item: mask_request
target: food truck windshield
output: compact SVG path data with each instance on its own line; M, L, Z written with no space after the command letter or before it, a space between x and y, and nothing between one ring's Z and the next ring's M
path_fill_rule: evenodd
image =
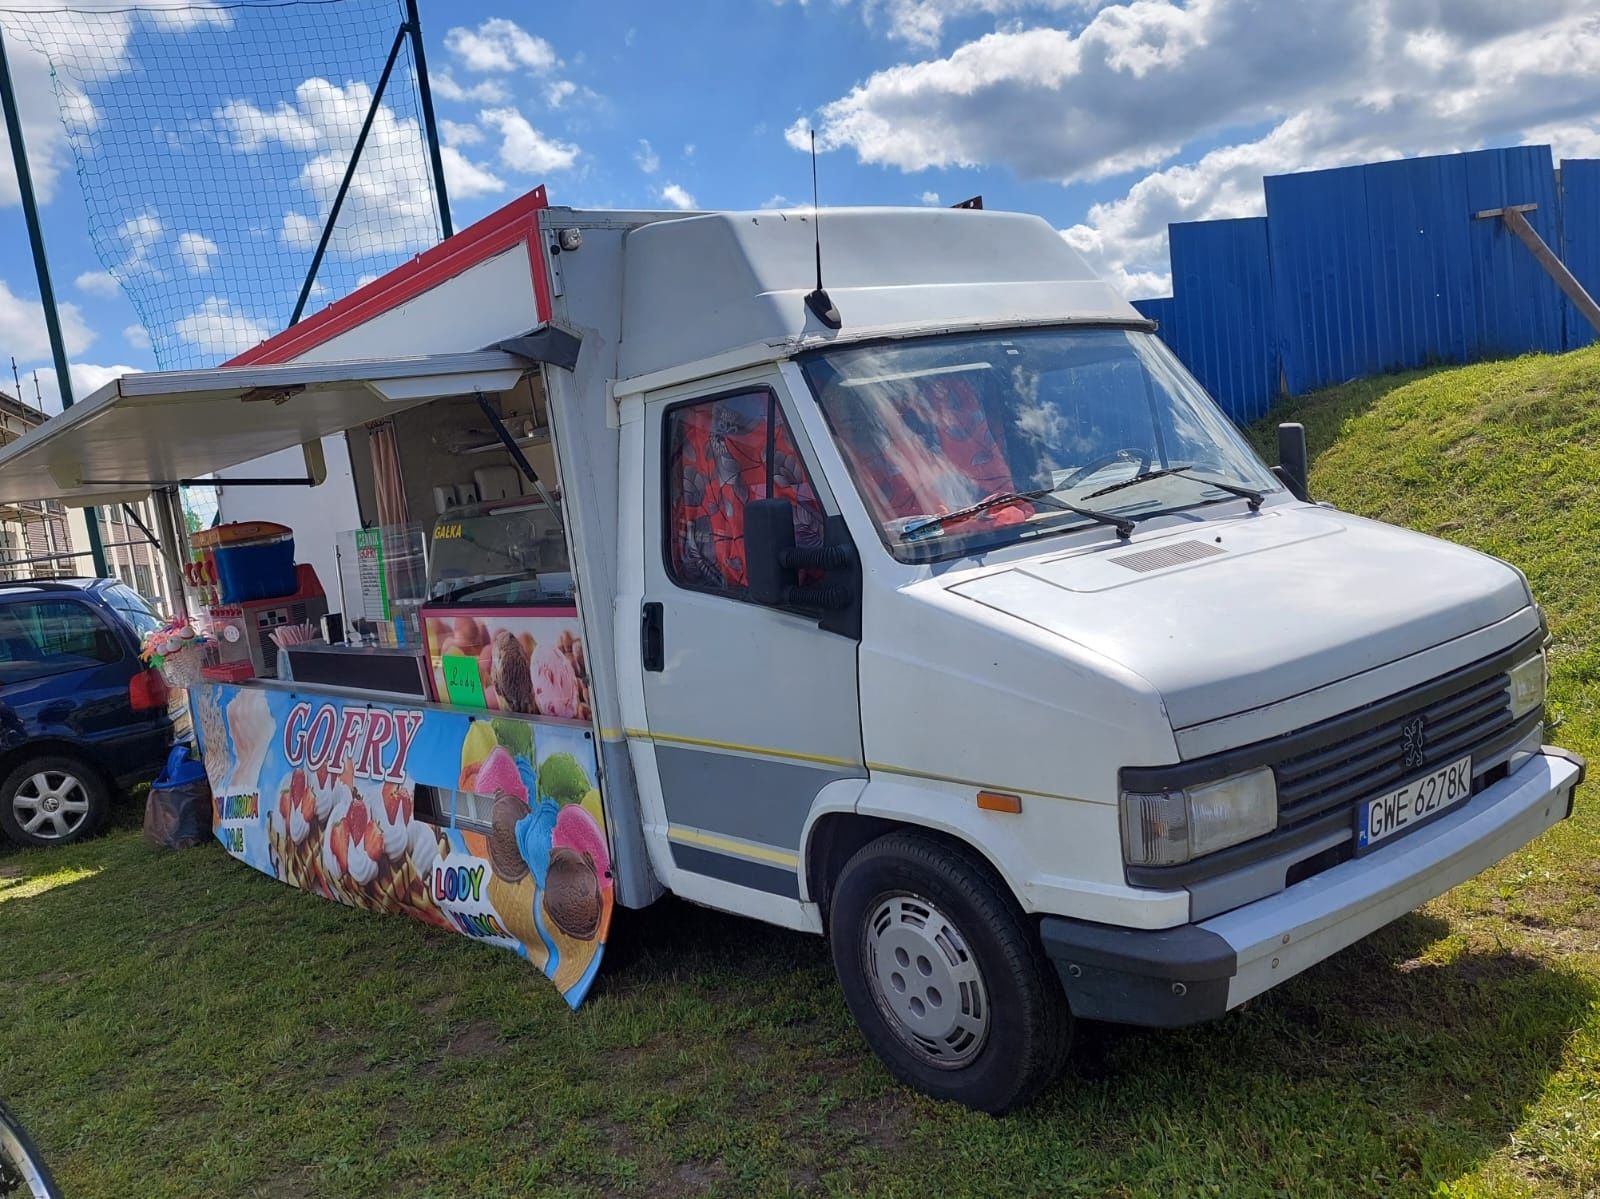
M574 594L573 577L563 532L556 514L537 501L458 509L441 516L434 524L428 594L431 603L468 603L485 606L521 606L545 604L571 604Z

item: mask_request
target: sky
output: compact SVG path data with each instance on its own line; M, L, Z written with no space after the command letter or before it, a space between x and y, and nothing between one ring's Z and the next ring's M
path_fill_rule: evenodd
M426 47L457 229L543 182L553 203L580 207L745 209L810 205L809 131L815 128L822 204L947 205L981 193L986 206L1039 213L1131 298L1168 294L1167 223L1261 214L1263 175L1528 141L1552 143L1556 157L1600 157L1600 5L1593 0L1037 0L728 0L694 4L614 0L603 6L420 0ZM79 3L102 11L76 45L58 104L45 62L17 32L25 0L0 1L78 396L126 370L154 368L153 341L214 362L275 331L313 244L371 90L357 75L340 77L336 47L318 57L263 37L261 23L238 9L199 3L130 17L112 0ZM414 110L398 100L374 126L373 170L360 176L326 276L341 290L427 246L435 233ZM206 110L180 138L171 123L139 131L131 174L81 187L67 134L90 146L145 80L156 50L188 64ZM10 160L0 165L0 377L14 355L30 402L36 369L46 409L57 408L55 381ZM271 158L283 177L220 209L248 213L255 261L203 224L229 167L200 182L206 162L245 167ZM250 82L218 59L230 39L253 38L255 61L275 59L270 82ZM139 316L124 287L167 288L173 303ZM284 274L266 301L252 260ZM110 240L103 258L88 232L97 212ZM146 198L136 174L167 179ZM311 310L340 294L324 286L312 294Z

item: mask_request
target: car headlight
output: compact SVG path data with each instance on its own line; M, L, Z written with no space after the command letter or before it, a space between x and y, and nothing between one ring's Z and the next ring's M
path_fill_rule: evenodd
M1126 863L1136 865L1174 865L1273 831L1277 823L1277 794L1272 769L1264 767L1179 791L1150 794L1124 791L1121 797L1122 836Z
M1542 650L1514 666L1509 672L1509 681L1511 697L1511 711L1515 719L1543 706L1547 679L1546 658Z

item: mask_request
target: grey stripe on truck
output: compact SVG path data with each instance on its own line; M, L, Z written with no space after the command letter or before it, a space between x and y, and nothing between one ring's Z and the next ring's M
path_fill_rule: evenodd
M679 868L709 877L793 899L799 899L798 873L794 869L761 863L682 843L671 843L671 850L674 862Z
M798 852L805 822L816 795L826 784L839 779L865 777L865 770L743 755L656 742L655 755L668 822Z

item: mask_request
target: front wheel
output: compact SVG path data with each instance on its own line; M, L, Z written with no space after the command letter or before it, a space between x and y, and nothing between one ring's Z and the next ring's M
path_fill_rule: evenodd
M1060 985L1029 924L1002 883L969 851L919 832L894 832L867 845L846 863L834 892L828 923L834 963L848 1006L874 1051L896 1077L927 1094L999 1115L1029 1101L1060 1072L1070 1042L1071 1018Z

